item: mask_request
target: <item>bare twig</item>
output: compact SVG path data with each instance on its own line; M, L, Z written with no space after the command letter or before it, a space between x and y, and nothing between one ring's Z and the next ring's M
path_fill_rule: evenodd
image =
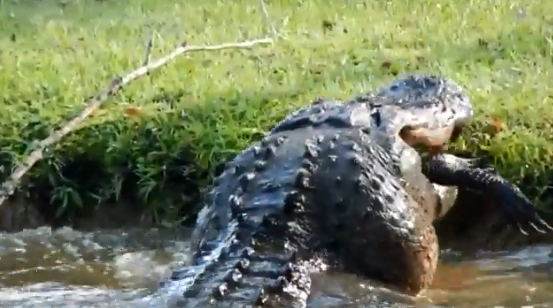
M259 0L260 7L267 24L269 26L274 38L277 39L279 36L279 34L271 19L269 14L264 0Z
M147 43L146 49L146 53L145 58L142 65L144 66L149 64L151 60L151 56L153 48L154 41L155 35L155 31L153 31Z
M84 121L89 116L103 103L129 83L164 65L178 56L186 52L203 51L211 51L227 49L242 49L251 48L256 45L273 43L273 38L262 38L262 39L240 42L234 42L217 45L195 46L188 46L184 43L169 54L152 62L151 61L133 71L126 74L122 77L118 77L113 79L107 89L101 92L88 101L85 108L81 111L79 115L68 122L59 129L55 131L46 138L38 143L37 147L22 163L18 164L8 179L4 182L0 188L0 208L4 203L8 197L12 195L19 184L22 178L36 163L43 158L44 150L48 147L54 144L70 133L78 129L78 125Z
M36 149L21 163L17 165L8 179L4 182L0 188L0 208L4 203L8 197L12 195L17 187L20 183L22 178L37 162L43 158L45 149L59 141L68 134L78 129L78 125L81 123L106 101L112 96L123 88L127 84L134 80L139 78L164 65L183 53L197 51L211 51L235 48L241 49L250 48L256 45L273 43L279 36L277 31L269 16L264 0L259 0L262 12L273 34L273 38L265 38L248 41L228 43L218 45L196 46L188 46L184 43L169 54L159 59L152 62L151 57L156 31L153 31L151 36L147 43L145 59L142 66L133 71L126 74L122 77L114 78L105 91L99 93L88 101L85 108L81 111L79 115L68 122L60 129L55 131L45 139L39 142Z

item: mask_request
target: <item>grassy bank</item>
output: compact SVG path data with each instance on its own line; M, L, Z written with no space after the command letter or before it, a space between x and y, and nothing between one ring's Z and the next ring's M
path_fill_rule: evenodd
M553 5L543 1L503 1L491 0L359 1L275 0L268 3L269 13L288 39L275 45L247 51L229 51L187 54L160 70L128 86L85 123L84 127L47 153L45 160L34 168L23 189L42 200L47 211L60 216L84 213L96 204L119 198L134 200L138 207L145 203L161 220L190 210L190 203L182 202L182 195L189 195L206 183L217 165L248 145L287 113L319 96L346 98L389 81L398 73L420 70L441 73L457 81L466 88L476 107L476 118L470 131L456 146L462 149L490 151L503 174L516 181L524 181L532 195L538 199L549 179L553 152L551 125L553 119L551 74L553 66ZM267 31L256 0L210 1L192 0L180 3L172 1L19 0L0 2L0 161L4 178L13 164L32 149L33 141L47 136L50 130L82 108L85 100L102 88L115 76L133 69L143 61L146 40L153 30L158 33L153 56L167 52L183 40L193 44L216 43L259 37ZM501 124L501 131L492 138L488 133L490 124Z

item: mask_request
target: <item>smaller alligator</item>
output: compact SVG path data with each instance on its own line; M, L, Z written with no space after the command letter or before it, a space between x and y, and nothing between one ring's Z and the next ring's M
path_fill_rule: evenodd
M311 287L310 273L323 269L329 264L337 264L347 270L381 282L393 289L411 295L417 295L429 286L433 278L439 254L438 242L432 222L454 201L457 185L491 193L502 202L501 210L514 224L539 230L552 228L543 221L527 198L490 168L480 166L480 161L460 158L442 152L447 142L457 137L472 115L472 106L457 84L445 78L423 75L412 75L395 81L374 94L364 95L343 103L321 100L286 117L265 138L246 149L227 164L223 173L214 180L214 186L205 196L205 206L200 213L192 239L194 251L192 265L176 272L163 288L185 293L175 305L181 307L197 306L238 307L264 306L279 307L305 307ZM423 161L414 147L428 147L433 155Z

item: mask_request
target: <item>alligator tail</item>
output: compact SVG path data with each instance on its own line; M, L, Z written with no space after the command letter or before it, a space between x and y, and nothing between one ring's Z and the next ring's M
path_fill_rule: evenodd
M222 174L215 179L213 188L206 196L206 206L199 215L197 224L194 230L192 248L195 253L190 266L174 272L164 288L170 292L183 294L176 306L181 307L210 305L216 303L218 307L245 304L250 307L252 303L263 306L305 307L311 284L308 268L302 264L293 244L289 243L286 234L290 228L287 224L286 203L293 199L298 193L295 180L302 161L301 154L290 160L290 151L305 151L303 145L305 138L301 136L288 139L284 132L279 134L269 136L242 152L229 163ZM302 140L301 147L295 145L296 139ZM283 168L283 162L287 163Z

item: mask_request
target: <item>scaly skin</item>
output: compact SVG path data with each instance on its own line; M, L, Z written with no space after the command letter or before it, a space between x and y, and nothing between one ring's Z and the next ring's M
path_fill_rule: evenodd
M516 191L505 181L495 185L500 176L467 160L444 154L432 155L424 164L414 147L422 145L432 149L443 149L447 142L458 134L472 114L470 103L453 82L443 78L421 76L400 79L374 94L365 95L344 103L321 100L288 116L263 139L236 156L215 181L213 189L205 196L205 206L199 215L192 239L195 252L192 266L174 274L172 281L185 291L179 307L195 306L240 307L255 305L291 307L305 307L310 290L310 273L324 268L316 260L331 261L349 265L347 269L384 283L396 290L416 296L432 282L439 254L438 243L432 223L454 200L456 189L433 184L429 181L447 186L462 186L494 192ZM539 218L530 203L520 198L504 198L508 209L519 207L527 216L514 216L517 223L536 224Z

